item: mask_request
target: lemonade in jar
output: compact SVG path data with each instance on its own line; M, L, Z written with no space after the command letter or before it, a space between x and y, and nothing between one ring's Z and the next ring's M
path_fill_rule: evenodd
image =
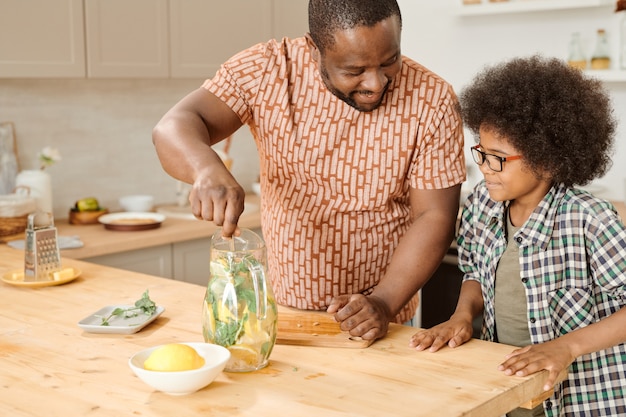
M204 300L202 316L203 337L205 341L226 347L231 353L231 357L224 370L228 372L245 372L257 370L266 366L276 340L277 326L277 311L272 289L266 277L266 250L264 241L253 232L242 228L240 236L229 238L221 237L221 230L214 234L211 245L210 256L210 274Z

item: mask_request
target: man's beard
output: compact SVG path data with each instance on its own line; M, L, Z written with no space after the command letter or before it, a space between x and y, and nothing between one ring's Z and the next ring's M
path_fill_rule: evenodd
M351 96L343 93L337 89L330 83L328 74L324 67L320 67L320 72L322 80L329 91L334 95L347 104L359 111L365 112L369 112L374 110L380 106L382 102L389 87L390 81L389 79L387 83L384 88L379 101L370 107L366 108L361 107ZM352 93L351 94L356 93L356 91Z

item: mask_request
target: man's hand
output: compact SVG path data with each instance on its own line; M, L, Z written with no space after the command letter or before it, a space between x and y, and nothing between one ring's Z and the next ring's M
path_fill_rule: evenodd
M189 198L192 212L196 218L208 221L212 221L218 226L222 226L223 235L228 238L234 234L236 235L238 230L237 225L239 218L244 209L244 203L245 193L243 189L234 179L224 166L220 175L201 175L196 178L191 190ZM220 167L211 172L219 171Z
M327 312L333 314L336 321L340 323L340 328L353 336L360 337L366 340L373 340L384 337L388 330L388 325L392 318L387 306L380 298L359 294L345 295L335 297L327 308Z

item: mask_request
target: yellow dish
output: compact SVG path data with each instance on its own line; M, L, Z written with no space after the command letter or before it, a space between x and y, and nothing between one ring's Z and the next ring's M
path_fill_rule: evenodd
M76 268L67 267L62 269L71 268L74 272L57 280L37 281L24 281L24 270L16 270L5 273L2 277L2 281L8 284L16 286L32 287L33 288L53 286L64 284L73 281L81 275L82 271Z

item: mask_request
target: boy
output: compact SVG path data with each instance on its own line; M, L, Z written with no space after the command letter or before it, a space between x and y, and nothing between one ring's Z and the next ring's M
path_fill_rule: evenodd
M544 369L550 371L545 390L551 389L560 370L568 368L568 379L554 387L553 396L534 410L515 410L507 416L626 416L626 308L626 229L611 204L573 187L577 184L585 184L604 173L609 165L615 129L609 98L598 82L558 60L534 56L497 65L482 72L460 96L463 117L468 128L478 135L479 143L472 148L473 157L484 176L465 203L458 238L459 267L465 276L456 310L447 322L415 334L409 344L418 350L436 351L445 345L454 348L469 340L472 334L472 318L483 313L482 338L521 347L507 356L499 368L508 375L524 376Z

